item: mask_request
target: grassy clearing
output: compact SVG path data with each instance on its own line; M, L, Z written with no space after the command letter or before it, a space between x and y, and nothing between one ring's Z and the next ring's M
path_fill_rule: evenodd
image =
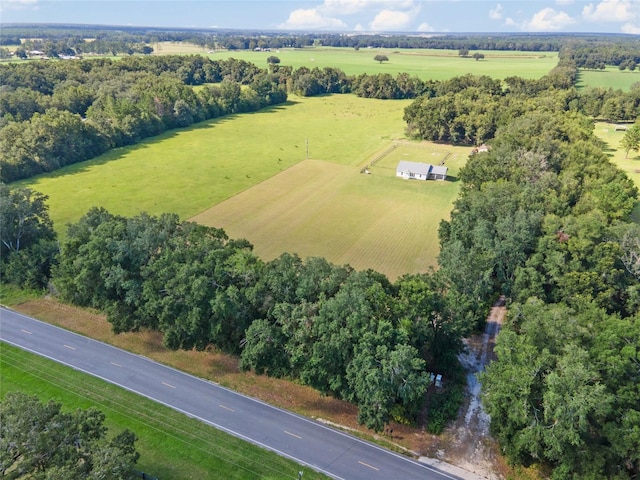
M299 471L304 471L304 478L318 479L327 477L263 449L242 441L161 405L90 376L5 344L1 344L0 366L2 375L0 386L0 397L11 391L19 391L38 396L41 401L56 400L69 409L96 407L105 413L107 426L116 431L128 428L136 432L139 438L137 445L141 457L138 465L139 469L162 479L226 478L231 479L269 479L296 478Z
M341 166L318 160L305 161L193 218L200 223L222 227L233 237L245 237L254 244L256 253L264 259L272 259L285 252L298 253L301 257L321 256L336 264L349 264L358 269L372 268L394 279L406 273L424 272L437 265L439 246L437 231L440 220L447 218L459 187L454 178L469 154L469 148L422 144L401 144L376 162L369 175L360 174L361 167L371 162L377 155L358 166ZM445 157L450 177L449 181L413 182L395 178L395 168L399 159L439 164Z
M616 131L614 124L602 122L596 122L594 132L596 136L604 141L606 145L605 150L613 163L626 172L629 177L633 180L636 186L640 189L640 154L637 152L630 152L628 158L625 158L625 152L620 146L620 142L624 135L625 131ZM632 217L635 222L640 224L640 202L638 202L633 212Z
M479 62L471 58L460 58L457 50L409 49L384 49L380 48L355 50L350 48L306 47L302 49L284 49L268 52L238 51L219 51L207 55L214 59L226 59L231 57L248 61L266 69L266 59L273 54L281 60L281 64L298 68L304 66L310 68L336 67L342 70L348 75L387 73L394 75L404 72L422 79L443 80L469 73L480 75L488 75L494 78L502 79L509 76L517 75L526 78L541 78L557 65L557 52L517 52L481 51L486 57ZM381 64L373 59L378 54L386 55L390 60Z
M621 71L616 67L612 66L608 66L603 70L589 70L581 69L578 73L576 85L578 88L595 87L619 89L629 91L634 83L640 82L640 70L637 69L632 72L627 70Z
M120 215L134 215L142 211L154 214L173 212L186 219L279 173L305 159L307 138L310 156L345 165L356 165L393 138L402 137L404 128L403 110L410 102L363 99L350 94L308 98L292 97L288 104L249 114L231 116L204 122L187 129L171 131L135 146L117 149L95 159L61 169L51 174L32 178L22 183L49 196L50 214L58 234L64 237L67 223L77 221L91 206L101 206Z

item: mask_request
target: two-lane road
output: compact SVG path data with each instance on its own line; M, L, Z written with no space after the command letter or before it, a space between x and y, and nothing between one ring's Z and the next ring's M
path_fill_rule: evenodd
M0 340L64 364L149 398L241 438L262 446L335 478L353 480L420 479L439 480L459 478L381 448L311 420L239 394L208 381L197 378L140 356L2 308L0 312Z

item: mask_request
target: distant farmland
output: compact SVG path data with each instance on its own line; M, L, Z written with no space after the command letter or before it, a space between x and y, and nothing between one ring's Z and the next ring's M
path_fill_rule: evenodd
M281 60L281 65L314 68L334 67L340 69L349 75L388 73L394 75L404 72L422 79L442 80L469 73L480 75L486 75L499 79L516 75L525 78L539 78L545 75L558 64L558 56L556 52L479 51L485 55L484 60L477 61L471 57L467 58L460 57L457 50L362 48L358 50L351 48L315 47L276 49L269 52L258 52L243 50L209 52L195 45L168 42L154 45L155 54L172 54L197 53L215 59L226 59L231 57L248 61L262 68L267 68L266 59L273 54ZM388 56L389 61L380 63L372 59L379 54Z

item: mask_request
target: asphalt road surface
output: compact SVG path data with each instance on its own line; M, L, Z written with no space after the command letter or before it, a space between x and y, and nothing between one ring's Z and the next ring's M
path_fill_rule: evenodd
M239 394L208 381L197 378L148 359L31 318L1 307L0 312L0 340L66 365L137 393L241 438L266 448L337 479L352 480L455 479L459 478L376 446L317 422Z

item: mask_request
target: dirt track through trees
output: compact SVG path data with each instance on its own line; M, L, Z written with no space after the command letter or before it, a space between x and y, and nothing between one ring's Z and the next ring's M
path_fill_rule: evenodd
M483 371L488 362L492 361L495 340L504 319L506 311L502 297L491 309L483 334L474 336L466 340L467 351L458 356L467 373L467 384L465 400L458 419L454 424L447 428L441 437L435 456L441 460L448 462L475 474L480 478L495 479L502 478L497 467L498 449L496 442L489 435L490 416L485 412L480 399L481 386L477 378L477 374Z

